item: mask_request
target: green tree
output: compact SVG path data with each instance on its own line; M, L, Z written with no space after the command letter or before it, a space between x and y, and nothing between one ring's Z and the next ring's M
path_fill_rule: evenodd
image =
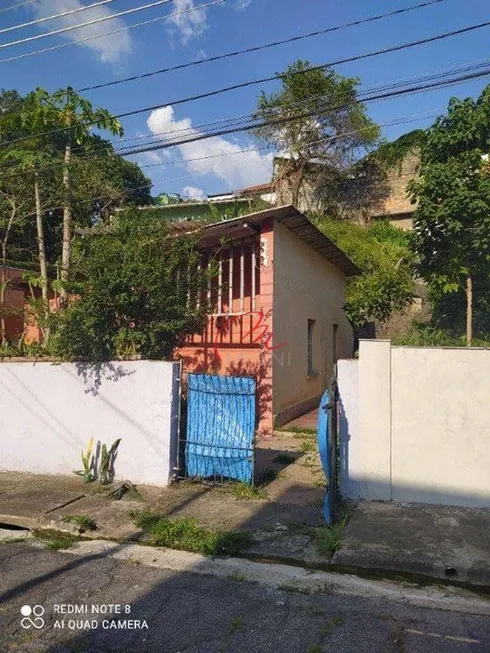
M74 252L74 261L77 271L77 280L68 284L69 292L76 298L59 313L55 346L60 356L70 359L108 360L117 356L138 355L148 358L164 358L169 356L174 348L183 342L186 336L200 331L205 323L206 307L204 300L208 273L198 269L199 254L194 236L170 237L164 221L132 208L119 213L114 226L101 225L92 229L90 233L78 239ZM199 295L203 301L196 301Z
M90 102L75 92L73 88L69 87L50 94L44 89L38 88L34 94L34 100L42 120L47 128L61 131L56 135L63 147L63 171L62 175L63 195L63 218L61 264L61 276L62 286L60 295L62 302L66 304L67 298L67 290L66 286L69 279L70 267L72 232L72 186L71 169L73 146L85 146L85 151L92 142L91 130L95 128L108 131L115 135L123 135L123 128L119 121L110 114L106 109L100 108L94 109Z
M412 200L419 202L414 217L414 228L412 246L418 261L417 268L420 275L428 282L433 297L456 293L464 293L466 301L466 344L471 346L473 335L473 327L474 281L478 278L488 279L488 269L490 258L490 169L488 159L490 136L490 85L483 92L476 101L471 98L461 100L454 98L449 102L447 115L441 117L428 129L422 149L420 179L408 185ZM488 288L488 284L482 284L481 289Z
M272 146L276 150L287 154L287 162L279 174L290 186L293 204L298 205L302 186L312 161L322 165L322 169L337 171L350 167L361 153L375 144L379 136L379 127L367 116L365 106L357 101L358 78L343 77L329 69L312 69L308 61L297 60L289 66L285 72L277 75L282 83L282 89L267 96L263 91L258 99L255 117L267 123L255 131L258 137Z
M350 257L361 270L361 275L349 279L347 283L345 313L355 329L359 329L368 321L376 320L381 323L386 322L394 313L403 311L413 298L413 259L406 234L385 221L378 221L366 227L347 221L340 221L335 219L317 218L317 226Z

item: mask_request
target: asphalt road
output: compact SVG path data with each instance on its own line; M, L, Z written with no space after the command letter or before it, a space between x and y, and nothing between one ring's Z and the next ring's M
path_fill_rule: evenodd
M490 618L482 616L414 607L384 600L342 596L330 593L305 595L285 589L275 589L243 581L239 576L225 580L211 576L171 572L109 558L79 556L36 548L26 543L0 544L0 653L278 653L409 653L428 652L435 653L490 652ZM77 606L82 612L69 614L69 606Z

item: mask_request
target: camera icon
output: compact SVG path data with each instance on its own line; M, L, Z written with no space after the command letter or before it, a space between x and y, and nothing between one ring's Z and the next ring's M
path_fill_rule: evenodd
M30 605L25 605L21 607L20 613L23 617L21 620L21 627L25 629L35 628L36 629L40 629L44 627L45 623L44 619L42 617L45 611L44 607L40 605L28 606Z

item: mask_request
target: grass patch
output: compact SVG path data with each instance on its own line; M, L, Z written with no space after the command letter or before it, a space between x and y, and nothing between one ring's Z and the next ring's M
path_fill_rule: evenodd
M268 498L267 493L263 488L258 487L254 487L246 483L241 482L232 484L232 492L237 500L265 500Z
M311 452L315 451L316 449L315 445L313 442L309 441L303 441L301 444L301 449L304 453Z
M353 513L354 507L350 504L343 504L339 512L338 519L332 525L328 526L315 527L299 522L291 521L286 524L289 533L296 535L302 535L310 537L316 546L318 553L329 560L340 547L344 529Z
M336 627L344 624L344 620L342 617L338 616L339 617L333 617L328 620L327 624L323 627L322 631L322 635L324 636L328 636L334 629Z
M89 531L94 531L98 528L95 520L86 515L80 514L70 515L62 517L62 521L66 523L71 523L75 524L78 528L79 532L82 533Z
M288 427L281 427L275 430L281 432L290 433L304 435L316 435L317 432L316 429L306 427L290 426Z
M295 462L295 458L292 454L282 453L278 455L273 459L274 464L275 463L287 465Z
M332 558L336 551L340 548L343 532L354 511L354 507L350 504L344 504L341 508L338 520L331 525L318 528L315 534L315 541L319 554L329 559Z
M238 572L233 572L226 577L228 581L240 582L244 582L246 579L245 575Z
M244 621L243 617L235 617L232 621L229 627L228 634L230 636L231 636L243 629Z
M320 645L314 645L309 648L307 653L323 653L322 648Z
M304 594L304 595L308 595L312 594L312 590L310 588L298 586L294 585L285 584L283 585L278 586L278 589L286 592Z
M232 556L237 555L251 546L253 542L252 534L245 531L225 531L209 530L200 526L195 519L190 518L172 519L145 511L132 511L130 514L135 524L148 534L150 543L155 546L160 546L199 553L210 556Z
M33 533L36 538L45 542L47 548L51 550L61 550L70 548L79 539L76 537L66 533L62 533L49 529L35 530Z

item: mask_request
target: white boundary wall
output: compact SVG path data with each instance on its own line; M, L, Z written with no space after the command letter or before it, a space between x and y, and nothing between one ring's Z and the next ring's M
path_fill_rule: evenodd
M341 490L344 496L355 499L373 499L477 507L490 507L490 350L474 348L420 348L392 347L389 341L368 341L361 341L358 361L338 361L338 374L340 402Z
M86 447L90 437L109 446L116 438L122 438L115 464L116 480L126 479L136 483L167 485L176 463L180 393L180 365L176 363L153 361L139 361L123 362L116 361L102 364L56 364L45 362L0 362L0 470L52 474L71 474L73 470L82 469L80 454Z

